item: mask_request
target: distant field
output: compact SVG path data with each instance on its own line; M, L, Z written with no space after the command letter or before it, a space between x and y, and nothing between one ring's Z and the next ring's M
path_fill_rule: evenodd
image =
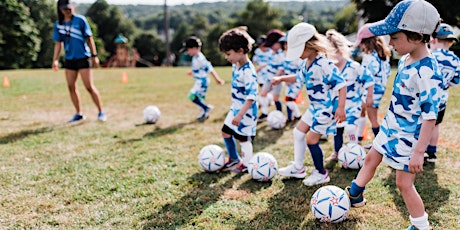
M366 189L367 206L360 209L353 209L348 220L338 224L326 224L315 221L309 207L311 195L321 186L307 187L299 180L276 177L269 183L255 182L247 175L226 173L214 174L204 173L196 162L199 149L208 144L216 144L224 147L220 129L230 104L231 67L221 67L216 70L228 83L222 87L212 81L206 101L215 106L210 119L203 123L195 122L194 118L199 115L199 110L185 97L194 82L186 74L188 68L110 69L95 69L95 83L101 94L108 121L104 123L97 122L97 110L80 81L79 84L83 111L88 117L83 123L70 125L65 122L75 113L65 84L64 71L37 70L0 71L0 78L8 77L12 87L0 89L0 229L253 229L405 229L409 224L408 213L395 184L395 172L383 164L378 169L375 177ZM457 132L460 128L460 88L453 88L450 92L449 103L443 125L437 163L425 165L425 172L417 176L416 185L430 215L430 223L437 229L460 229L460 143ZM274 154L281 168L293 160L292 126L279 131L272 130L263 123L259 125L254 145L254 152L264 151ZM356 175L358 171L344 170L337 165L329 164L331 184L344 188ZM143 125L142 110L149 104L157 105L163 114L156 125ZM332 152L332 137L321 145L326 156ZM382 106L382 117L388 106L389 91ZM306 164L309 171L314 167L307 151ZM123 70L129 77L128 83L120 82ZM300 106L305 111L306 103Z

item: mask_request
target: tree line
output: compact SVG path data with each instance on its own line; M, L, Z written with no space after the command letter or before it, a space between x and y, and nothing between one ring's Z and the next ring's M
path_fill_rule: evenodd
M170 41L170 51L180 58L179 51L185 38L192 35L200 37L203 42L202 50L214 65L228 65L217 47L217 42L220 35L229 28L244 25L248 27L250 35L256 38L272 29L279 29L286 31L299 22L305 21L315 25L319 32L325 32L328 28L333 28L346 35L356 32L360 16L370 22L382 19L399 0L331 0L304 2L268 2L264 0L248 0L234 1L211 3L201 3L189 5L168 6ZM0 6L0 69L39 68L50 68L52 59L54 42L51 37L56 16L56 2L52 0L2 0ZM129 39L129 47L136 49L141 57L145 60L153 62L155 56L161 60L165 58L166 54L164 35L164 6L152 5L109 5L106 0L98 0L92 4L79 4L75 12L86 16L92 28L99 56L102 63L106 62L115 52L115 45L113 41L117 35L121 33ZM453 4L447 0L430 0L438 9L445 22L454 25L459 25L459 19L456 13L460 11L460 4Z

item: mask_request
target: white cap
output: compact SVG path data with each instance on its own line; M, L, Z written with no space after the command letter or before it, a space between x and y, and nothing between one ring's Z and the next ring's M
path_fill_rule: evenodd
M422 0L405 0L398 3L391 11L387 17L383 20L373 23L368 26L370 32L377 36L391 34L404 30L409 31L430 35L435 32L441 17L435 7L426 1Z
M287 41L288 47L286 55L286 60L291 61L301 57L305 47L305 43L313 37L316 32L316 30L314 26L310 24L302 22L294 26L289 32L287 37Z

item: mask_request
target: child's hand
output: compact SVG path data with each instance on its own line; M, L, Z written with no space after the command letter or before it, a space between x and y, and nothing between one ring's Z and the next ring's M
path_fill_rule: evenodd
M424 154L425 153L420 153L414 152L414 153L411 157L410 161L409 162L409 172L414 173L418 173L423 172Z
M225 80L221 79L218 79L217 82L219 85L224 85L225 84Z
M282 78L280 77L274 76L276 77L273 77L270 81L270 85L273 86L278 84L281 83Z
M233 118L232 123L233 125L238 126L239 126L240 122L242 119L242 115L239 114L239 113Z
M372 96L370 96L368 95L366 99L366 106L368 107L372 107L374 102Z
M192 71L190 71L188 72L187 73L188 76L192 76Z
M346 117L346 114L344 108L340 108L340 106L336 111L334 117L337 123L341 123L341 122L345 121Z

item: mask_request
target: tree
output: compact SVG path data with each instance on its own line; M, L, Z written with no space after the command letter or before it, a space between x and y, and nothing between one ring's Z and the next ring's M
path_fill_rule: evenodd
M334 21L335 27L338 32L345 34L350 34L356 32L358 29L358 23L356 10L356 6L355 4L351 4L341 9L343 10L335 14Z
M391 10L400 0L352 0L356 5L358 10L363 10L363 17L369 22L374 22L382 19L386 17ZM460 10L460 4L453 3L453 1L449 0L426 0L429 2L435 7L436 7L444 22L456 26L460 26L460 17L458 13Z
M233 27L242 26L247 26L249 31L247 32L254 38L266 33L270 30L273 29L281 29L282 25L279 20L281 13L281 11L277 9L271 8L268 2L264 2L264 0L252 0L247 3L245 8L242 12L238 13L238 17L239 16L233 26Z
M135 31L135 27L132 21L126 19L119 9L118 7L113 7L108 4L105 0L98 0L90 6L86 14L97 26L98 30L97 36L101 38L104 42L104 46L105 50L113 54L115 51L115 45L113 41L119 33L123 33L128 38L132 37Z
M0 21L2 22L0 25L0 69L5 69L28 68L32 67L32 63L36 60L40 49L41 40L39 36L39 32L35 23L31 18L29 9L22 3L15 0L4 0L0 2Z
M141 58L150 62L153 62L154 58L154 56L158 56L161 61L165 56L166 56L164 47L165 47L163 42L155 35L151 33L141 33L135 38L133 43L133 47L136 48Z

